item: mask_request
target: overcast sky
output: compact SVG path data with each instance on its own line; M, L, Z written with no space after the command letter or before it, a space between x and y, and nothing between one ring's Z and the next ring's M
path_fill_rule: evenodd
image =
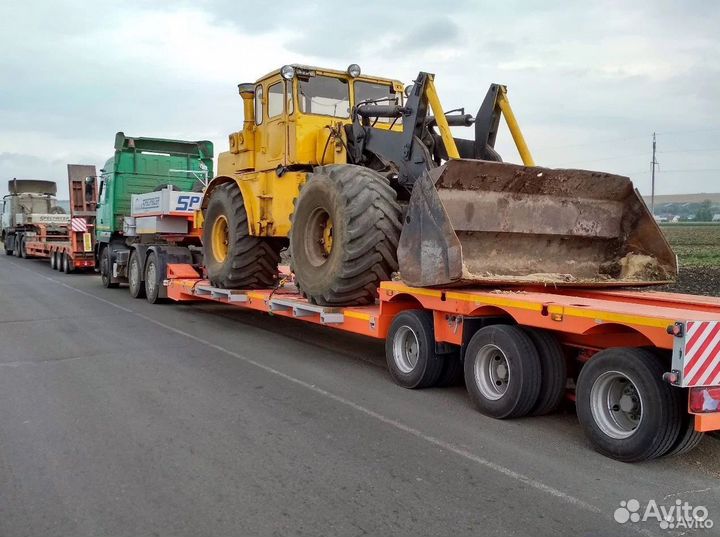
M650 193L651 132L658 131L658 193L720 192L720 2L709 0L586 2L562 1L418 1L399 3L369 0L342 9L339 1L276 1L250 4L233 0L154 1L45 1L1 2L0 8L0 195L11 177L57 180L61 196L67 196L66 163L101 164L112 154L115 131L131 135L214 141L216 154L227 149L227 134L241 128L243 106L236 87L286 63L302 63L343 69L350 63L359 63L364 72L411 81L420 69L434 73L445 109L465 106L474 114L491 82L508 84L510 100L538 165L606 170L630 176L643 193ZM520 162L506 130L496 145L506 161Z

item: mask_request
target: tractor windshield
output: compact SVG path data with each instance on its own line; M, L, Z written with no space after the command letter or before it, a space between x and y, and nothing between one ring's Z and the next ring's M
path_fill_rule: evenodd
M391 84L383 84L358 80L354 82L354 102L355 106L362 104L396 105L401 104L400 99ZM377 121L384 123L390 123L392 118L378 118Z
M298 79L298 97L300 112L307 114L312 114L346 118L350 116L350 103L348 82L343 79L325 76L313 76Z

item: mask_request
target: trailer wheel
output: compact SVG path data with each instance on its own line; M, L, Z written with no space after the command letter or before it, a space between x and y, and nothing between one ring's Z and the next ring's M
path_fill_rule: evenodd
M520 417L529 413L538 399L541 385L541 369L539 355L530 337L519 327L508 325L491 325L478 330L470 340L465 353L464 369L466 386L472 402L481 413L499 419Z
M386 358L389 371L394 381L400 386L412 389L429 387L435 385L442 371L444 360L435 353L435 343L432 313L424 310L408 310L400 313L393 319L386 341Z
M119 284L116 282L112 282L112 276L111 278L112 270L111 259L110 246L105 246L102 250L100 256L100 272L102 284L106 288L117 288Z
M664 456L673 456L682 455L691 451L697 447L704 438L704 433L696 431L694 426L695 422L694 415L688 413L682 397L680 397L681 407L679 410L681 416L680 418L681 424L677 439Z
M661 379L665 369L655 355L646 349L632 348L612 348L597 353L581 369L576 388L576 404L579 421L593 446L598 452L615 459L627 462L636 462L657 457L669 451L678 437L681 423L679 396L678 391Z
M567 379L567 367L563 349L556 337L548 331L531 329L525 329L525 333L531 338L540 358L541 377L539 397L529 415L535 416L546 415L556 410L564 398Z
M26 259L28 256L26 246L26 238L24 235L21 240L19 245L20 257Z
M50 267L53 271L57 269L57 264L56 253L57 252L53 251L50 254Z
M128 265L128 279L130 295L134 298L144 298L146 294L144 283L142 280L142 269L138 252L134 249L131 253Z
M162 300L159 296L160 287L162 284L162 275L158 265L157 256L155 252L148 252L145 268L145 283L144 281L146 298L149 303L154 304L160 303Z
M69 274L73 272L74 267L73 266L73 262L71 256L66 253L62 253L62 269L65 274Z
M442 355L443 363L442 371L436 385L438 387L446 387L459 386L464 384L464 374L463 363L461 360L459 352L453 352L448 354Z

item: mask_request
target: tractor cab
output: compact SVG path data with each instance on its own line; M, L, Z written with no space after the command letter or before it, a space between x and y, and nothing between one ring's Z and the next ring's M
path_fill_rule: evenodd
M229 135L231 157L236 170L296 169L325 164L347 162L347 147L342 127L351 123L354 107L365 104L401 105L403 100L403 85L400 81L364 75L355 63L345 71L333 70L297 65L286 65L264 76L254 83L245 83L238 86L244 102L244 122L242 131ZM400 129L400 125L395 126L390 118L379 118L377 126Z

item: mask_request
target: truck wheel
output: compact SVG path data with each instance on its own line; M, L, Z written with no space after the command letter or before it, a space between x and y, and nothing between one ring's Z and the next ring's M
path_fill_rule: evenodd
M695 423L694 415L688 413L686 407L684 398L678 397L681 404L679 411L681 424L678 436L674 443L663 456L675 456L687 453L695 449L704 438L704 433L696 431L694 427Z
M300 289L311 302L323 305L362 305L374 303L380 282L391 278L392 272L397 271L397 247L401 229L401 212L394 190L382 176L370 169L352 165L335 165L317 168L303 187L295 203L290 234L291 265Z
M66 253L62 253L62 270L65 274L69 274L72 273L73 269L73 263L71 257L71 256Z
M612 458L627 462L636 462L657 457L667 452L678 438L680 426L679 390L671 386L661 379L665 369L655 355L648 350L636 348L614 348L601 351L591 358L581 369L576 388L576 403L578 418L586 434L597 451Z
M276 283L279 254L267 240L249 235L248 220L242 196L236 183L232 182L221 185L212 192L206 211L203 229L203 245L204 259L210 281L215 286L228 289L241 288L253 289L273 287Z
M21 246L23 235L21 234L17 234L19 235L15 235L14 246L14 256L20 258L21 256Z
M533 342L540 358L541 377L539 397L529 414L534 416L545 415L556 410L564 398L567 379L567 367L564 352L556 337L548 331L532 329L525 329L525 332Z
M27 254L26 243L26 238L24 235L21 240L19 245L20 257L25 259L29 256Z
M50 253L50 267L53 271L57 269L57 263L56 252L54 251Z
M145 267L144 282L145 295L148 302L152 304L160 303L163 300L159 297L160 287L162 284L162 275L158 264L156 252L150 252L147 256Z
M144 283L142 280L142 268L137 250L133 250L130 255L128 267L128 279L130 295L134 298L144 298L146 295Z
M442 372L444 359L435 353L435 343L432 313L424 310L408 310L400 313L395 317L390 327L386 342L386 358L389 371L394 381L400 386L412 389L432 386L436 383Z
M119 284L116 282L112 282L111 273L112 275L112 269L110 251L110 246L107 246L102 249L100 256L100 271L101 279L102 283L105 288L117 288Z
M538 399L541 383L541 368L538 353L530 337L519 327L507 325L491 325L478 330L470 340L466 350L464 370L467 389L473 404L481 413L499 419L520 417L529 413Z

